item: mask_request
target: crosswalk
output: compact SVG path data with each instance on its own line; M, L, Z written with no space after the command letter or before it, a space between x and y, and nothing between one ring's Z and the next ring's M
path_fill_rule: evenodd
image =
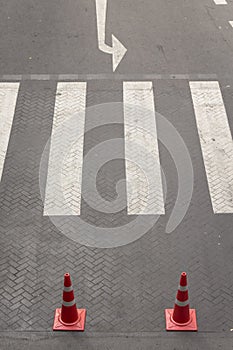
M164 192L162 181L156 117L156 106L154 92L155 87L151 81L126 81L122 83L123 96L124 136L126 185L127 215L160 215L165 214ZM55 101L48 166L48 171L45 191L44 216L69 215L80 215L81 205L83 164L85 160L84 155L84 141L88 84L84 82L58 82ZM212 207L215 214L233 213L233 143L226 110L218 81L189 81L190 90L206 175ZM15 112L20 83L5 82L0 84L0 180L2 175Z
M199 135L209 188L212 205L214 213L233 213L233 144L227 116L218 82L190 82L190 86L195 112L196 121Z
M151 82L124 82L123 89L124 93L123 97L124 105L124 123L125 145L126 179L127 186L131 185L131 191L127 190L127 206L129 215L150 214L164 214L164 205L160 165L157 135L154 101L153 87Z
M5 160L6 155L9 141L14 115L16 103L19 87L19 83L1 83L0 86L0 181L1 181Z
M83 156L83 147L85 118L86 96L86 83L78 82L76 83L58 83L57 90L53 122L47 180L44 207L44 215L80 215L81 195L82 172ZM60 163L63 158L63 164ZM70 121L70 116L73 116Z

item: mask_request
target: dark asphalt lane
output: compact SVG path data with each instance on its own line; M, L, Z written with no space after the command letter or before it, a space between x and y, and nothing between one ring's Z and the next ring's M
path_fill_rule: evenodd
M137 1L133 0L108 0L108 7L106 37L107 41L110 45L112 33L125 45L128 50L117 71L124 74L135 73L180 74L203 73L228 75L232 73L233 58L233 40L232 29L228 22L233 9L233 2L228 3L227 7L214 5L213 0L197 1L178 0L174 1L152 0ZM41 74L107 73L111 73L111 59L110 55L100 52L97 46L97 39L95 5L94 0L42 1L28 1L21 0L6 2L1 0L0 25L0 46L1 50L0 63L0 74L27 74L34 73Z

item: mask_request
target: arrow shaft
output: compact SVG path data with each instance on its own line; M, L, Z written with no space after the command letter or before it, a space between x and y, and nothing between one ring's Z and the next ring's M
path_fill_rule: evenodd
M97 27L98 46L99 50L112 55L112 63L113 71L116 71L115 70L124 56L127 50L116 37L112 34L112 46L110 46L105 43L106 37L106 28L107 6L107 0L95 0L96 7Z
M106 24L107 4L107 0L96 0L96 9L97 23L97 27L98 45L99 49L104 52L111 54L113 53L113 49L105 43Z

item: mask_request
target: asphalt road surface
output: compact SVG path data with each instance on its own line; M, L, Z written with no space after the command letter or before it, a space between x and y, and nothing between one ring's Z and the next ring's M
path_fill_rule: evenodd
M232 230L233 214L233 0L223 0L154 0L63 0L38 1L13 0L0 2L0 276L0 349L87 349L99 350L140 349L233 350L233 234ZM198 332L166 332L164 309L173 307L181 271L187 271L190 303L197 313ZM87 309L85 333L52 331L55 309L62 306L63 275L66 271L71 274L77 306Z

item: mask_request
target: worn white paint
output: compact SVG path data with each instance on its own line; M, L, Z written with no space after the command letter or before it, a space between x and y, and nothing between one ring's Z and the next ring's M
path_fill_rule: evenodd
M112 63L113 71L115 71L117 67L123 58L127 50L121 42L113 35L112 36L112 47L108 45L105 43L106 27L107 4L107 0L96 0L96 6L97 26L98 46L100 50L104 52L112 55Z
M128 215L153 214L157 215L164 214L164 204L162 184L156 126L154 100L153 87L151 82L124 82L123 88L124 104L124 122L125 144L127 195L127 199Z
M215 4L218 5L227 5L227 4L226 0L214 0Z
M83 157L83 148L86 102L86 83L80 82L74 83L58 83L57 90L51 140L47 179L44 208L44 215L80 215L82 177Z
M17 98L19 87L19 83L0 83L0 181L1 181L5 160L11 131L15 110Z
M232 137L225 108L220 89L219 83L216 81L207 81L197 82L190 82L190 86L193 102L196 120L200 141L210 194L213 209L214 213L233 213L233 146Z

